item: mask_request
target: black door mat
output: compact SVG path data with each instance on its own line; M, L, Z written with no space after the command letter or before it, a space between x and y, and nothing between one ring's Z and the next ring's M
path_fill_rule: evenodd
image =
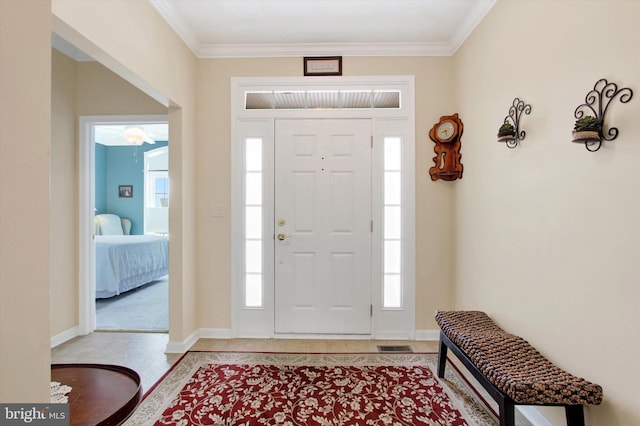
M378 345L378 351L381 353L411 353L413 352L410 346L408 345Z

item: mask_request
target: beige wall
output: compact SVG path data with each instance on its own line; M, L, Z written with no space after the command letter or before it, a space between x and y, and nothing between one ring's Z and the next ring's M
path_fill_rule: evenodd
M77 195L78 191L77 170L77 112L76 89L77 69L76 62L52 48L51 87L51 210L50 220L51 232L50 250L51 262L50 289L50 304L51 308L50 321L51 337L78 325L78 251L77 240L78 220Z
M167 108L145 94L99 63L95 62L76 62L53 48L52 53L52 97L51 188L51 322L50 326L52 337L78 326L78 154L78 116L89 115L167 114Z
M189 261L198 264L198 292L171 294L171 305L198 316L187 330L198 328L231 328L230 287L230 217L212 218L210 212L213 204L222 204L229 212L230 202L230 76L296 76L301 74L302 64L301 58L282 59L200 60L197 75L198 96L197 101L197 161L195 156L189 161L197 165L197 222L199 238L191 240L197 243L197 256L188 256ZM433 144L427 137L428 131L441 115L453 113L451 58L344 58L344 75L361 75L410 74L416 76L416 139L417 257L425 260L419 262L417 273L417 300L416 329L434 329L433 310L451 305L451 276L453 264L451 259L452 219L451 211L454 183L431 182L427 170L432 164ZM164 107L139 95L139 91L98 63L79 63L76 70L77 115L111 114L160 113ZM70 321L77 317L77 301L61 318L54 317L52 336L74 325ZM77 268L67 268L67 275L58 274L57 278L62 283L64 278ZM172 248L179 246L180 241L174 239L172 229ZM189 334L185 332L173 340L179 341ZM59 17L63 14L54 6L54 11ZM71 292L68 283L63 291ZM175 204L177 194L171 193ZM189 164L187 160L181 159L182 164ZM193 273L196 267L186 269ZM195 226L195 220L187 225ZM184 246L179 251L184 255ZM172 266L172 285L174 277Z
M0 117L0 402L48 402L50 395L49 307L50 233L49 151L51 134L51 92L50 1L29 2L5 0L0 2Z
M196 312L193 308L196 299L195 250L196 243L195 216L196 192L194 163L195 159L195 92L196 58L148 2L142 1L115 0L107 2L79 2L71 0L52 0L53 28L58 34L97 59L104 65L169 108L169 117L171 148L169 156L172 187L172 204L170 208L170 224L171 234L170 257L171 285L170 292L170 339L180 343L197 330Z
M640 3L628 1L549 1L500 1L455 56L456 87L460 113L466 123L465 178L458 184L456 195L456 307L487 310L503 327L526 338L560 366L604 386L604 404L586 410L587 425L625 426L640 423L640 408L636 384L640 378L637 356L640 349L639 319L640 277L640 197L638 192L640 147L640 85L640 58L632 47L639 36ZM636 91L630 103L613 102L606 122L621 129L618 138L591 154L584 146L571 143L575 109L600 77ZM518 148L511 150L496 142L495 134L515 96L532 104L532 114L521 119L527 137ZM562 409L543 410L558 425L564 424Z
M77 66L76 93L77 111L78 115L113 115L168 114L167 107L159 103L119 76L98 62L78 62Z
M230 217L211 217L212 205L222 205L229 213L231 196L230 101L230 78L256 76L302 76L303 58L274 58L270 59L228 59L200 60L197 83L199 96L197 102L198 136L197 180L198 184L198 256L199 296L198 307L200 328L231 328L230 247ZM453 220L451 213L455 183L431 182L427 171L433 164L433 143L428 137L428 131L440 116L454 113L452 91L452 58L384 58L344 57L343 62L343 75L415 75L416 93L416 158L417 252L416 329L436 329L432 313L438 308L448 308L452 302L451 292ZM463 141L463 161L465 145Z
M609 121L620 129L620 136L595 154L569 142L574 110L600 77L637 90L640 61L629 42L640 36L634 17L640 16L640 3L624 1L588 2L542 1L500 1L454 58L344 58L344 75L409 74L416 75L417 329L434 329L433 310L452 306L487 310L504 327L523 336L561 366L604 386L605 404L587 410L588 425L626 425L640 423L635 387L640 375L634 359L640 345L635 328L640 319L636 305L640 292L637 285L640 204L637 186L640 170L632 161L640 155L639 99L623 105L614 100ZM171 230L171 340L180 342L198 328L229 328L229 218L211 218L212 203L230 205L229 77L234 76L301 75L301 59L196 60L147 2L84 2L52 0L55 23L101 52L103 64L170 107L172 191ZM49 331L67 326L68 316L49 319L49 282L76 274L69 264L50 266L60 259L50 251L49 222L40 219L64 215L56 201L49 206L49 181L56 185L50 195L70 199L71 195L61 190L72 178L52 170L48 163L69 164L70 146L57 140L68 141L72 127L49 124L51 98L49 2L0 1L2 116L0 131L0 232L0 401L44 401L48 397ZM426 133L439 116L459 112L465 124L462 149L465 176L456 183L431 182L428 175L433 146ZM513 151L495 142L495 134L516 95L531 103L534 111L522 121L528 138ZM547 409L544 413L562 425L560 410ZM68 116L73 106L64 96L58 100ZM601 344L602 337L616 343L614 351ZM20 39L20 46L6 41Z
M170 157L172 193L178 201L171 209L172 242L170 267L172 272L171 338L180 341L195 331L195 216L194 127L194 82L196 58L147 2L114 1L106 2L81 2L62 0L21 1L3 0L0 4L0 109L0 266L0 402L47 402L49 398L50 366L49 334L58 328L64 328L70 321L66 315L50 319L50 292L60 288L60 281L75 274L78 266L70 267L69 258L60 259L52 250L51 240L60 234L51 223L59 216L68 221L67 211L49 200L51 196L73 197L63 188L72 180L70 175L53 171L52 161L59 165L72 165L69 139L73 128L67 124L52 125L52 79L71 90L70 80L52 76L51 36L52 16L56 31L100 57L103 63L169 106L170 134L172 145ZM61 115L68 119L73 108L70 96L56 92L55 102ZM67 239L64 248L71 249L74 245ZM132 40L145 49L133 48ZM66 62L60 66L68 70L71 66ZM51 265L61 260L63 264Z

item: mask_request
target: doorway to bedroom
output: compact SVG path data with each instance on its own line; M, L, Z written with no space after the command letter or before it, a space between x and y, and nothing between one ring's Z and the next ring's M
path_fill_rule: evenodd
M120 118L114 117L90 124L91 171L92 181L91 189L93 202L89 212L94 226L92 253L93 269L91 291L93 327L96 331L123 331L168 332L168 288L169 284L168 265L168 209L170 200L168 158L168 124L165 117L138 117Z

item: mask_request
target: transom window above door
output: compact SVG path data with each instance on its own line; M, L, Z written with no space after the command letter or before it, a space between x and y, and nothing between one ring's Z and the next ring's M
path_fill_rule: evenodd
M245 92L245 110L256 110L285 109L290 110L305 109L400 109L400 91L396 90L295 90L293 91L255 91Z

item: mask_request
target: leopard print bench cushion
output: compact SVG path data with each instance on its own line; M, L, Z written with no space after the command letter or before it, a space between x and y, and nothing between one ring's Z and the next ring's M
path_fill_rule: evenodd
M601 387L586 380L572 375L554 365L525 340L515 335L506 332L497 326L483 311L437 311L436 320L444 333L459 347L463 350L488 380L518 404L542 405L547 404L574 405L596 405L601 403L603 395Z

